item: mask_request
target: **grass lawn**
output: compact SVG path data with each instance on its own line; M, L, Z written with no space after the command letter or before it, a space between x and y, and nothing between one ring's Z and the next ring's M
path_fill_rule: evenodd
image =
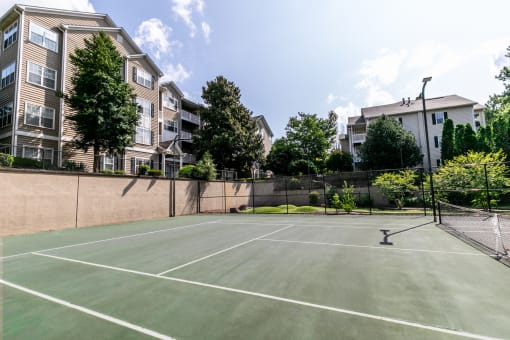
M305 206L285 205L281 205L277 206L266 206L246 209L241 213L250 214L283 214L290 213L288 214L303 213L320 213L324 214L325 208L323 207ZM408 214L412 215L417 214L423 214L423 209L421 208L388 209L372 208L372 213L383 214ZM357 208L353 210L352 214L370 214L370 208ZM326 208L327 214L345 214L344 210L332 208Z

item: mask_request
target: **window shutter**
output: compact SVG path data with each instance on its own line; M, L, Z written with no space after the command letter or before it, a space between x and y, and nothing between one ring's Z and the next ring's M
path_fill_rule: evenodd
M432 115L432 124L435 125L436 125L436 117L434 112Z
M154 110L155 112L155 107L154 103L151 103L151 117L154 118L154 112L155 114Z
M448 119L448 115L447 112L444 112L444 120Z
M434 136L434 140L435 148L438 148L439 146L438 136Z
M133 80L136 84L137 80L137 68L135 67L133 67Z
M151 145L154 145L154 131L151 131Z
M100 170L104 170L104 160L105 156L104 155L100 155L102 156L98 156L100 157L99 168Z
M151 158L150 163L150 169L154 169L154 162Z
M152 76L151 81L151 90L154 90L155 84L155 78L156 77Z

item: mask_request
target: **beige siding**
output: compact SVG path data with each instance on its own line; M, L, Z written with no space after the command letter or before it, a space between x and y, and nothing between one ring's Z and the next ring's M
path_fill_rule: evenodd
M77 165L81 163L85 165L85 171L93 171L93 166L94 160L93 151L89 149L87 153L82 150L78 150L74 148L71 143L63 143L62 150L62 161L64 165L68 161L74 161Z
M16 156L23 157L23 146L29 147L33 147L46 148L52 149L53 154L52 157L52 164L57 165L58 159L58 145L57 141L54 141L45 139L22 136L18 135L17 140L17 145Z

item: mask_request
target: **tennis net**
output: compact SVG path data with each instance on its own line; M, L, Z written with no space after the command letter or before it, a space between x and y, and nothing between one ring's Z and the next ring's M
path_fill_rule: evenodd
M508 254L510 250L510 219L506 216L482 210L464 207L443 202L438 203L439 221L446 231L455 236L463 240L488 254L499 259L503 258L508 259Z

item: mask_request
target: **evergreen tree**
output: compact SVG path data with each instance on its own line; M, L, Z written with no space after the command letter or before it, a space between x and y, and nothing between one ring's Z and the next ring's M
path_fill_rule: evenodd
M206 151L210 153L218 169L231 168L238 169L246 175L250 175L250 170L254 161L263 162L263 147L262 138L257 132L256 122L252 119L252 114L241 102L241 93L239 88L232 82L222 76L218 76L212 81L207 82L206 86L202 88L202 97L206 106L200 110L202 126L193 139L197 156L201 157Z
M266 164L268 169L272 170L275 174L280 175L290 175L289 166L295 157L297 153L295 146L290 143L285 137L278 139L276 139L272 146L271 150L267 157Z
M467 123L465 126L464 133L464 147L466 151L476 151L477 147L477 139L476 134L471 125L471 124Z
M455 126L454 135L454 156L465 154L467 151L464 146L464 137L465 125L459 124Z
M132 145L132 139L135 133L139 117L133 91L129 84L122 79L121 73L124 62L122 57L111 40L103 31L98 34L94 34L90 40L84 39L85 49L76 49L74 54L70 56L70 61L75 68L75 72L71 79L72 87L69 94L63 94L65 100L76 112L68 118L75 124L76 136L72 144L77 148L87 150L92 147L94 156L94 172L99 171L99 153L108 152L112 154L124 152L125 147Z
M493 139L491 126L482 127L484 126L478 128L477 133L477 146L476 151L481 152L490 153L493 148Z
M441 158L443 162L452 159L454 156L454 125L452 119L446 119L444 123L442 133L441 154Z
M495 150L502 150L506 155L510 155L510 119L508 116L498 115L494 120L492 124L493 135L494 145Z

